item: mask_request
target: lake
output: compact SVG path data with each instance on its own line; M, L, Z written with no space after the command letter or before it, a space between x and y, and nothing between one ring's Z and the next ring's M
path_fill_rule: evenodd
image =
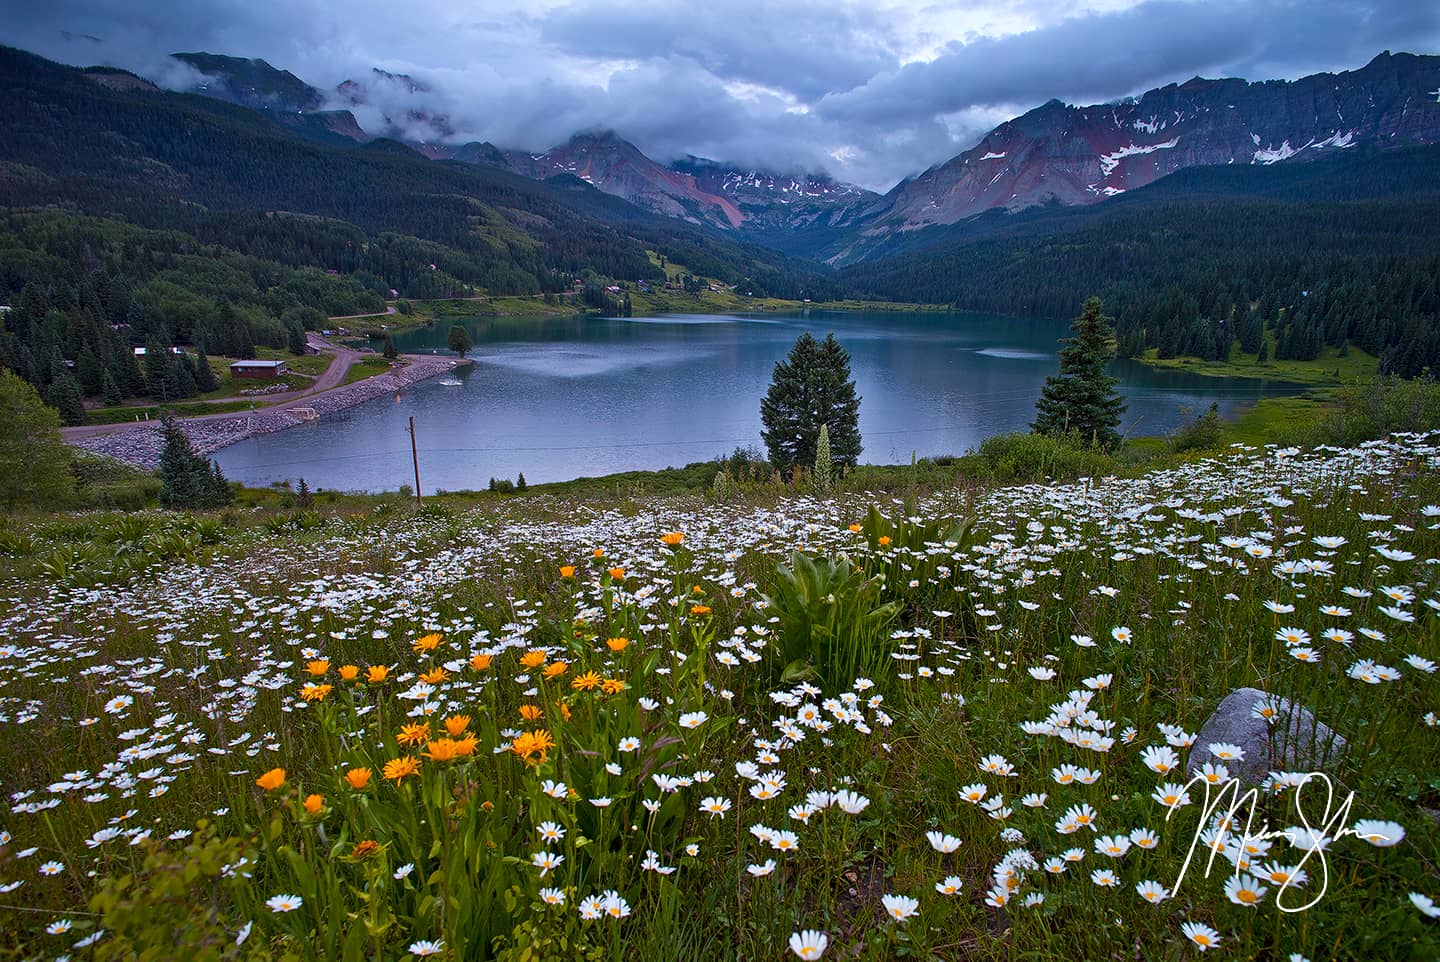
M970 314L813 311L790 315L674 315L630 319L588 317L447 319L431 328L395 336L401 352L443 351L450 323L463 322L472 333L474 365L459 372L460 386L445 386L436 378L301 427L244 441L214 455L228 477L254 486L304 477L312 488L383 492L414 483L407 418L415 417L423 491L485 488L491 477L514 479L521 471L530 483L680 465L727 454L738 446L761 449L759 408L774 367L804 329L820 337L832 331L850 354L861 405L862 460L871 463L908 463L912 455L960 454L990 435L1026 429L1045 377L1057 371L1057 340L1067 334L1068 322ZM1294 385L1159 371L1131 361L1117 361L1113 369L1129 402L1123 428L1134 435L1165 434L1215 401L1225 413L1265 395L1294 393Z

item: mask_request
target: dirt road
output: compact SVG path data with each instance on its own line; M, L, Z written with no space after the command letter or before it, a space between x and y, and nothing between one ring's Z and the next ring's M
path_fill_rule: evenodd
M318 351L329 354L332 359L326 370L316 377L311 385L303 389L254 397L255 413L271 412L304 405L314 396L342 385L351 367L365 355L359 351L333 343L315 333L310 333L307 338L309 344ZM61 428L61 437L68 441L117 433L135 427L136 421L111 424L84 425ZM202 421L243 416L245 412L229 411L183 418L184 421ZM223 404L247 400L242 398L210 399L202 403Z

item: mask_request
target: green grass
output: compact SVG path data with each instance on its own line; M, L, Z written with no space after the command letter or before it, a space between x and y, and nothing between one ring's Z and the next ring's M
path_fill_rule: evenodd
M371 357L367 356L354 363L347 372L343 384L350 384L360 380L388 372L391 368L391 362L382 356Z
M117 424L149 419L158 419L163 411L169 411L178 417L187 417L245 411L249 410L252 402L248 400L235 400L216 403L208 403L201 401L191 401L168 405L155 404L101 408L87 411L86 424ZM254 402L257 408L262 406L263 398L257 398Z
M1285 360L1269 360L1263 364L1257 363L1257 355L1244 353L1237 346L1227 361L1208 361L1190 357L1160 359L1153 347L1137 360L1154 367L1210 376L1266 379L1312 385L1334 385L1374 377L1378 370L1378 359L1353 346L1349 348L1347 356L1341 357L1337 348L1325 347L1317 359L1309 361Z
M433 499L418 513L398 498L318 499L313 508L250 500L206 517L129 512L42 515L12 520L0 541L10 623L25 652L0 659L0 695L24 717L0 745L0 779L12 793L5 826L28 860L0 851L0 878L24 880L25 901L0 904L0 950L24 958L62 945L42 927L69 918L64 947L102 927L101 958L196 956L233 943L249 921L248 958L401 959L417 939L444 939L449 959L546 958L787 959L790 934L807 927L829 934L827 958L980 960L1197 959L1179 925L1202 921L1220 932L1220 958L1435 958L1440 937L1405 894L1436 891L1440 841L1427 812L1440 806L1440 744L1423 722L1440 680L1401 660L1409 653L1440 659L1440 621L1427 609L1440 538L1422 507L1440 502L1440 477L1400 449L1300 463L1266 454L1184 467L1137 483L1015 490L943 485L920 504L844 487L833 501L780 502L761 482L728 505L641 495L614 505L579 486L530 498ZM1256 909L1225 898L1226 861L1207 878L1198 864L1172 899L1149 906L1134 891L1147 878L1172 888L1199 817L1193 805L1169 821L1151 795L1162 782L1140 753L1165 744L1159 723L1196 733L1225 693L1255 683L1307 706L1351 740L1335 770L1359 817L1398 821L1407 838L1389 849L1343 837L1329 847L1327 895L1303 914L1277 912L1274 886ZM896 608L825 670L855 658L875 687L855 690L852 676L826 678L815 694L781 678L791 656L830 658L812 621L854 626L880 601ZM1073 691L1117 742L1101 752L1021 729L1051 713ZM792 548L837 559L816 598L780 595ZM809 704L847 695L864 729L833 717L825 733L797 724ZM613 887L628 903L627 919L581 920L579 900ZM799 816L809 792L843 788L869 800L856 815L832 806ZM1009 444L992 456L1044 468L1067 456L1054 446ZM1144 828L1159 842L1111 860L1093 842ZM556 744L529 766L509 746L516 731L548 733ZM786 781L768 801L735 768L756 759ZM1299 823L1292 793L1267 794L1260 811L1273 827ZM1061 875L1015 862L1020 849L1042 861L1074 846L1086 854ZM441 762L443 719L476 738L471 754ZM1017 887L1000 911L985 902L999 865L1013 864ZM1400 670L1397 680L1369 685L1346 674L1365 657ZM974 533L936 553L928 545L954 516L974 518ZM1304 627L1321 660L1302 664L1276 633ZM881 894L915 896L919 914L905 923L884 918ZM1000 820L960 794L977 782L1008 803ZM1407 588L1414 622L1386 616L1384 586ZM784 852L751 835L755 824L795 832L799 848ZM1098 829L1061 833L1067 808L1093 805ZM1065 763L1094 769L1095 783L1058 784L1051 772ZM402 693L447 664L425 709ZM1334 626L1383 628L1386 640L1322 638ZM419 773L387 781L382 766L405 755L419 759ZM264 901L285 892L304 899L293 912L271 912ZM931 829L964 839L948 856L930 847ZM565 857L542 878L530 859L541 850ZM617 683L614 693L572 684L590 672ZM1299 558L1330 564L1335 574L1279 568ZM722 819L700 810L707 795L732 802ZM663 793L651 774L700 779ZM421 743L398 744L403 724L423 725ZM564 890L565 907L545 907L540 887ZM373 774L358 790L340 776L363 766ZM565 831L549 846L535 832L547 820ZM1268 857L1290 865L1300 858L1281 841ZM284 782L266 790L255 779L278 766ZM101 784L52 792L65 775ZM1414 560L1380 558L1380 545L1412 551ZM391 669L383 684L362 681L370 665ZM676 874L641 869L647 850ZM954 897L934 891L951 874L963 883ZM563 781L574 794L545 795L544 780ZM560 672L519 663L528 649ZM1117 887L1094 885L1097 870L1114 871ZM1323 615L1320 604L1344 604L1350 616ZM49 859L66 866L53 878L37 871ZM126 751L154 754L106 768ZM303 689L333 686L306 703Z

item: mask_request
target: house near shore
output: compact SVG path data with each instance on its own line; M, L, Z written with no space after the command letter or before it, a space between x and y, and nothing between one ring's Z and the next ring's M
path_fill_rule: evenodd
M283 359L278 360L240 360L233 362L230 366L231 377L264 379L277 377L288 372L288 363Z

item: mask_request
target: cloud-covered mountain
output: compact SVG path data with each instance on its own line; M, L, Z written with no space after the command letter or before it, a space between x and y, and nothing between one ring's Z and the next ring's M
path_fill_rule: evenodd
M323 135L363 140L375 135L400 140L428 157L498 167L540 180L570 175L649 211L757 239L791 253L818 254L838 263L860 260L898 233L956 224L995 208L1016 211L1045 204L1089 205L1143 186L1183 168L1212 165L1294 163L1368 144L1386 146L1440 142L1440 105L1431 91L1440 88L1440 57L1384 52L1356 71L1314 74L1294 81L1193 78L1114 103L1075 107L1054 99L992 129L974 147L899 184L883 196L820 174L773 171L686 156L669 164L658 162L612 130L585 132L540 152L506 149L487 143L464 143L446 114L423 106L432 89L408 76L376 69L327 95L263 61L206 54L181 54L176 57L203 75L195 91L272 113L291 125L304 124Z

